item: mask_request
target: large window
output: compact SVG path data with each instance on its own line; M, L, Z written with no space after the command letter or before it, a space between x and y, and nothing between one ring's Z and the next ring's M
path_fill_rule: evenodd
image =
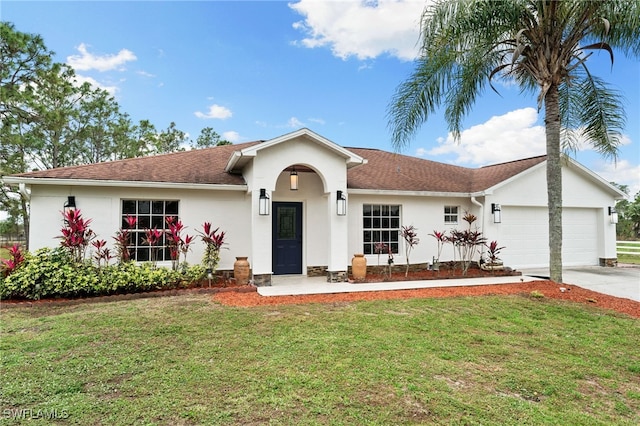
M399 250L400 212L400 205L389 205L365 204L363 207L363 250L364 254L376 254L375 247L377 243L383 243L390 247L393 253L397 254Z
M445 224L457 224L458 222L459 209L458 206L444 206L444 220Z
M123 229L130 229L126 219L128 216L135 217L137 221L135 226L131 231L129 250L131 255L131 259L140 262L156 260L157 261L169 261L171 258L166 243L164 230L168 229L166 219L168 217L178 217L178 200L172 200L166 201L160 200L122 200L122 206L121 225ZM145 243L145 230L154 228L163 232L158 245L151 247Z

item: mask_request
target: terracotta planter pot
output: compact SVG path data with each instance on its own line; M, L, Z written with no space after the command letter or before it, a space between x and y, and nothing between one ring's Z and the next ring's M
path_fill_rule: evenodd
M352 260L352 273L354 280L364 280L366 277L367 268L367 264L366 259L363 254L355 254Z
M249 283L250 271L250 265L248 261L248 257L236 257L236 261L234 263L234 277L237 284L245 285Z

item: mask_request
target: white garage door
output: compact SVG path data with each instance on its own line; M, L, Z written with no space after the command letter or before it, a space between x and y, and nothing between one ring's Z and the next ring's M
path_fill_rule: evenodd
M501 235L500 245L506 248L501 252L505 265L517 268L548 266L548 216L546 208L521 207L503 206L502 212ZM598 241L597 210L590 209L564 208L563 213L563 265L567 266L576 265L598 265Z
M563 264L567 266L576 265L599 265L598 246L598 234L597 209L587 209L567 208L563 210Z

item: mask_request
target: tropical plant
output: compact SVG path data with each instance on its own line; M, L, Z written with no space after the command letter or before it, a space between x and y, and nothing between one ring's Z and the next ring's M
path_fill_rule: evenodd
M411 250L419 243L419 239L417 236L417 229L412 224L407 226L402 226L400 233L405 241L406 266L405 277L408 276L410 263L409 259Z
M477 220L476 216L466 211L463 220L467 222L469 226L467 230L460 230L454 229L450 231L450 235L447 237L447 241L452 243L454 247L454 253L457 252L459 256L462 269L462 274L466 275L479 246L484 245L486 239L482 236L482 232L471 228L473 223Z
M504 246L502 247L498 247L498 242L494 240L495 241L492 241L488 244L485 243L485 247L487 247L487 263L491 264L495 264L496 262L500 260L498 256L501 250L505 248Z
M95 249L94 256L93 256L97 263L98 267L102 266L102 262L104 261L104 266L108 266L109 262L113 257L108 247L106 247L106 240L94 240L91 244Z
M393 143L397 148L405 146L424 122L444 104L445 118L454 137L460 139L463 118L471 109L475 101L494 77L513 81L525 92L538 92L538 110L544 108L546 133L548 206L549 216L549 257L551 280L562 283L562 197L561 152L575 148L580 140L587 140L602 156L616 158L624 124L624 109L621 94L613 90L601 79L591 73L587 65L591 50L598 49L608 52L613 65L613 48L636 57L640 56L640 2L623 0L611 1L560 0L554 1L512 0L437 0L424 10L421 20L421 50L412 75L399 86L389 105L389 121Z
M225 232L223 231L219 231L219 228L212 230L212 226L210 222L205 222L203 225L203 231L196 231L200 234L201 238L205 245L205 251L203 257L203 265L213 273L216 269L220 260L220 251L225 243L224 244Z
M113 238L115 241L115 247L120 264L127 262L131 260L131 256L129 248L131 235L130 229L135 229L137 222L137 218L133 216L128 216L124 219L128 227L127 229L123 227L118 230Z
M76 263L83 263L85 256L87 247L96 236L89 226L93 219L84 219L80 209L69 209L62 212L64 220L64 225L61 231L62 235L58 237L61 241L60 245L68 250Z
M126 262L115 265L105 265L99 268L87 263L77 264L69 251L63 247L39 249L34 253L26 253L20 267L15 269L12 274L0 280L0 299L36 299L58 297L94 296L138 292L186 287L199 282L205 274L201 265L182 268L179 272L166 268L155 268L149 263Z
M388 251L388 245L382 242L378 242L374 244L374 251L377 255L378 259L378 267L380 264L380 254L389 252Z
M1 276L7 276L11 274L24 262L25 258L22 251L20 245L16 244L8 249L8 251L10 258L8 259L0 259L0 268Z
M155 267L157 264L159 246L162 241L163 232L154 227L153 229L145 229L144 232L145 235L143 239L143 243L149 245L151 251L150 256L152 264Z
M437 243L437 256L434 260L434 263L440 261L441 254L444 244L448 242L448 238L444 231L442 232L434 230L432 234L428 234L436 239Z
M193 237L189 235L182 237L181 233L186 228L180 220L172 216L166 218L166 221L168 228L165 232L166 232L167 245L169 249L173 269L177 270L180 263L180 257L183 253L186 263L186 257L191 245L193 241Z

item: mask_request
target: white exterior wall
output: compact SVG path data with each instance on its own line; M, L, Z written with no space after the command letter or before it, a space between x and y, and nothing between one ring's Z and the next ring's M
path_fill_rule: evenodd
M246 225L249 221L250 209L250 197L243 191L226 191L132 188L65 186L36 185L32 187L31 198L31 217L30 250L34 251L43 247L54 247L59 245L58 237L63 224L61 212L69 194L76 197L76 205L86 219L92 219L91 229L97 234L97 238L106 240L109 248L113 250L113 238L121 223L121 199L179 200L179 218L187 228L182 233L195 236L205 221L211 222L213 227L226 232L226 249L222 250L219 269L232 269L236 256L249 256L251 252L251 240ZM197 236L186 259L189 264L197 264L201 262L204 250L204 245Z
M297 137L258 151L249 168L250 172L244 174L250 191L254 193L253 207L257 209L259 188L265 188L271 197L271 201L303 201L303 228L307 237L303 250L303 270L317 261L322 265L326 265L329 271L347 271L347 218L337 216L335 207L336 191L341 190L346 193L347 185L345 159L323 145L304 137ZM254 260L253 269L254 274L272 274L272 258L271 254L272 234L271 216L259 216L254 213L252 237L255 243L253 253ZM289 182L281 182L278 187L278 180L283 170L294 165L311 167L316 173L317 182L308 182L314 185L305 190L303 177L308 173L300 173L300 188L297 195L286 190ZM286 172L281 179L289 179Z
M348 212L349 220L349 259L355 254L363 252L363 204L400 205L401 211L400 226L406 226L413 225L417 230L417 235L420 240L410 253L410 260L412 264L432 262L433 257L437 257L437 242L435 238L429 235L436 231L448 233L453 229L467 229L468 224L462 220L465 210L478 215L477 208L470 203L470 198L456 197L398 196L385 195L352 194L349 198ZM444 224L444 206L459 206L459 220L457 224ZM399 253L394 256L394 265L406 265L405 244L401 236ZM385 265L387 261L386 255L381 254L378 261L378 255L366 255L368 265ZM452 244L445 244L440 257L441 261L454 260L454 255ZM476 222L473 227L480 227L480 223Z
M519 176L512 181L495 189L493 193L484 197L485 211L485 235L488 241L497 240L500 246L505 246L500 255L506 265L516 268L533 267L548 267L549 262L546 170L543 162L542 167L535 167ZM610 223L607 208L615 205L615 196L604 187L585 177L585 172L573 165L563 167L563 262L564 266L583 265L597 265L599 258L616 258L615 239L615 225ZM501 204L502 222L498 224L493 223L491 212L491 203Z

